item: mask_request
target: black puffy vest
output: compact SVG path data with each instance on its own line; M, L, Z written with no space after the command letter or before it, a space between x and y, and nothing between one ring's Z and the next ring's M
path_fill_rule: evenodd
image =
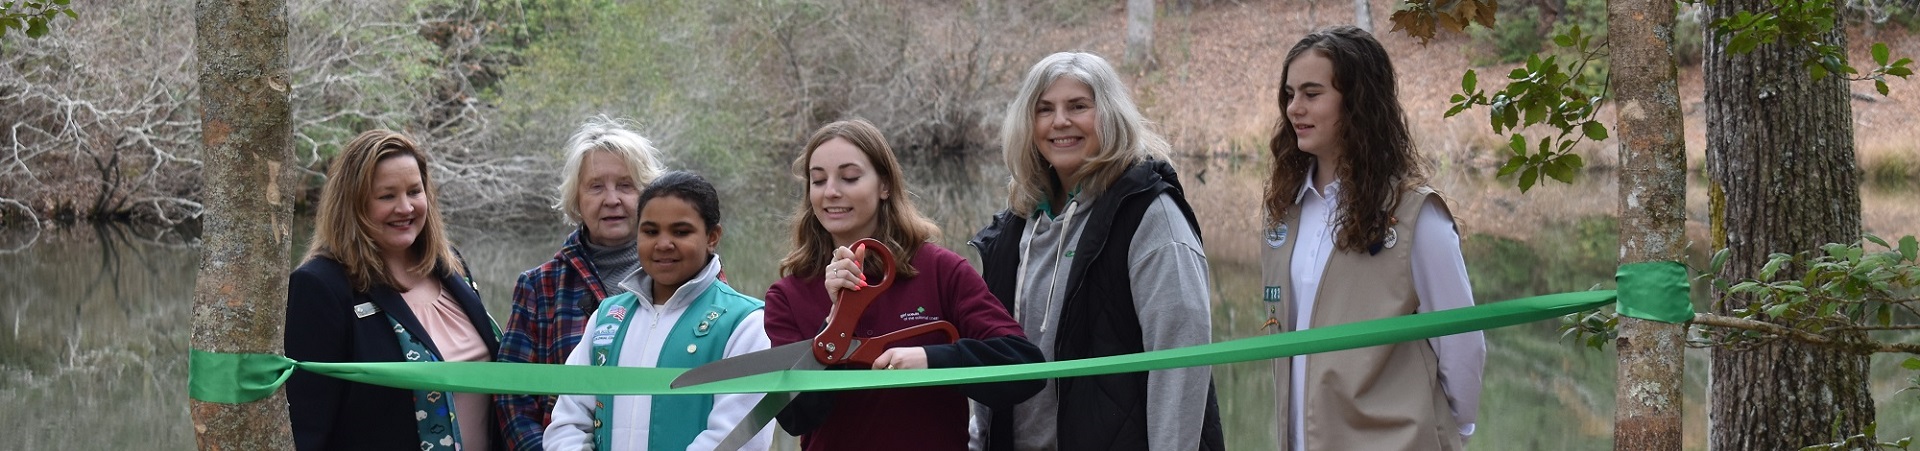
M1131 238L1141 222L1145 211L1163 193L1170 193L1198 238L1200 229L1172 167L1161 160L1147 160L1132 166L1095 202L1079 241L1074 244L1076 256L1069 271L1068 287L1061 312L1053 355L1055 360L1072 360L1143 352L1143 340L1127 274ZM1064 451L1089 450L1147 450L1147 372L1139 372L1056 379L1058 449ZM1012 312L1017 311L1013 303L1019 268L1019 247L1027 220L1003 210L969 242L981 253L982 275L992 293ZM1210 381L1201 441L1193 448L1204 451L1225 449L1215 392ZM994 409L987 438L988 450L1012 450L1013 442L1012 409ZM1088 280L1088 274L1099 275L1099 280Z

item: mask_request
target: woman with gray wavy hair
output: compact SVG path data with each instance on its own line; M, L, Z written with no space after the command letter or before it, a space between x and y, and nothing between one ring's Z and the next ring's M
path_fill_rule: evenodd
M1084 359L1206 344L1211 340L1208 270L1198 225L1167 156L1167 142L1150 129L1114 69L1101 56L1063 51L1046 57L1032 67L1006 111L1002 133L1003 153L1011 173L1008 207L970 242L980 253L983 278L1049 360ZM977 449L1143 449L1164 450L1223 449L1224 443L1208 366L1159 371L1052 379L1041 393L1010 409L976 409Z
M637 203L641 190L662 172L657 151L648 139L630 130L622 121L603 115L588 119L567 141L558 203L554 205L574 227L551 261L521 273L513 293L514 307L497 356L498 362L564 364L569 352L578 345L591 313L598 308L601 300L627 292L619 283L641 270L635 244L638 230ZM496 399L507 442L513 450L539 450L556 400L555 396L499 395Z

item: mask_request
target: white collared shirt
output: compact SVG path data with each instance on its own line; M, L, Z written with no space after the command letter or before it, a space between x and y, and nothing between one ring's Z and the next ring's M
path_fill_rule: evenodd
M1473 306L1474 302L1454 220L1431 198L1422 208L1414 230L1411 254L1412 277L1419 302L1417 309L1420 313ZM1295 330L1309 330L1322 276L1334 247L1341 181L1333 180L1322 190L1315 189L1314 172L1309 169L1306 182L1295 200L1301 207L1301 226L1292 257L1291 274ZM1428 339L1438 361L1438 376L1462 436L1469 436L1474 432L1485 357L1484 335L1479 331ZM1291 368L1290 429L1296 449L1304 450L1304 401L1307 355L1293 357Z

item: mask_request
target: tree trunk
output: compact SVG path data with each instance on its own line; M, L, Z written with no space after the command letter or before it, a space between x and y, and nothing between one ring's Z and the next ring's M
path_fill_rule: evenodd
M1608 30L1611 36L1611 86L1617 111L1616 130L1620 141L1619 208L1620 264L1685 260L1685 153L1675 64L1672 52L1672 34L1676 11L1672 0L1613 0L1608 3ZM1622 317L1617 342L1618 360L1614 438L1616 450L1680 450L1685 326Z
M1155 0L1127 0L1126 8L1127 14L1127 25L1125 39L1125 65L1132 70L1141 71L1150 70L1152 65L1153 33L1155 14Z
M290 86L286 0L197 0L195 11L197 56L199 61L205 194L203 253L194 292L192 349L234 353L282 353L293 183L283 167L291 160ZM204 450L257 450L292 449L292 440L284 393L240 405L192 401L191 409L198 446Z
M1373 29L1371 25L1370 0L1353 0L1355 15L1354 26L1371 33Z
M1772 253L1810 251L1827 242L1851 242L1859 238L1861 208L1855 164L1847 83L1836 76L1814 81L1802 62L1813 53L1802 45L1763 44L1748 55L1730 55L1724 49L1729 36L1713 33L1709 27L1704 68L1707 135L1706 162L1712 185L1711 199L1715 246L1729 248L1731 255L1718 277L1728 280L1753 279ZM1793 449L1812 444L1833 442L1862 430L1876 415L1865 378L1868 357L1792 342L1782 342L1748 348L1713 349L1710 376L1709 444L1712 449ZM1707 3L1705 22L1770 7L1766 0L1723 0ZM1749 299L1727 298L1716 313L1727 314L1748 304ZM1844 35L1836 30L1821 38L1844 46ZM1797 278L1800 268L1786 268L1778 277Z

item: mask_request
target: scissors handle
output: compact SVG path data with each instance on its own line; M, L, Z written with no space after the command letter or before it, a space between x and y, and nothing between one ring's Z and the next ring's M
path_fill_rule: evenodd
M823 364L834 365L847 363L855 343L854 332L863 313L872 302L893 284L895 271L895 259L890 249L880 241L870 238L864 238L854 243L854 248L865 247L867 254L880 257L884 275L878 284L867 286L858 291L842 290L838 301L830 310L827 325L814 339L814 353L816 360Z
M925 323L902 329L876 337L860 339L860 343L855 351L842 362L870 367L883 352L896 342L906 339L934 333L943 333L948 339L941 343L953 343L959 339L956 328L949 322L942 320Z

